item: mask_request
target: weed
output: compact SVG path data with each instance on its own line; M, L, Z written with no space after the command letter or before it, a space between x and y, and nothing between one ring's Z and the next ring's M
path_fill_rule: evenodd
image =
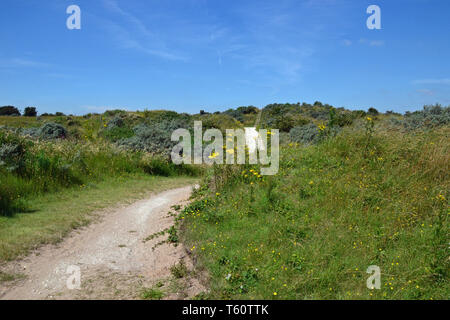
M160 300L165 296L164 292L156 288L151 288L147 289L144 289L141 293L140 295L141 299L148 300Z
M170 268L171 273L175 279L180 279L186 277L188 273L188 270L183 260L181 260L178 264L174 265Z

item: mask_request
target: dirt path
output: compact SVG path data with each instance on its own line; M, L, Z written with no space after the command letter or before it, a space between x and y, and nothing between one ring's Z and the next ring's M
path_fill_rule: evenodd
M171 206L185 203L190 195L193 187L184 187L163 192L148 199L139 201L129 206L115 209L101 214L100 221L80 230L75 231L59 245L49 245L44 247L22 260L11 263L6 267L12 272L25 274L26 279L6 286L0 284L0 299L133 299L138 297L142 288L150 287L154 282L170 278L170 268L182 260L190 267L190 261L182 245L176 246L165 244L158 246L153 250L154 245L165 238L156 238L144 243L143 239L172 225L174 218L168 215ZM173 290L168 298L182 298L195 295L204 289L192 279L182 286L183 294L178 296ZM68 289L67 282L70 277L75 280L71 284L76 286L76 269L80 269L81 289Z

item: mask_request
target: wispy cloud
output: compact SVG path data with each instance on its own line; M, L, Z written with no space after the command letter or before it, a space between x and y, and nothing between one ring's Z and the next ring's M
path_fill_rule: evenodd
M122 8L116 0L103 0L104 7L124 18L124 23L120 24L109 20L105 21L104 26L116 42L123 48L136 50L150 55L169 60L187 61L187 58L179 54L170 51L164 41L161 40L155 33L151 32L139 18Z
M385 41L383 40L370 40L363 38L362 37L359 41L360 44L362 44L376 47L380 47L385 45Z
M13 68L17 67L22 68L30 68L47 67L51 65L49 64L40 62L32 60L19 58L12 58L10 59L0 60L0 67L3 68Z
M446 85L450 85L450 78L444 78L442 79L425 79L417 80L413 81L413 84L429 84Z
M351 46L352 45L352 41L347 39L345 39L342 41L343 45L347 46Z
M385 42L382 40L373 40L369 42L369 45L372 46L384 46Z
M424 95L431 96L432 96L436 93L435 92L431 90L427 89L419 89L415 91L422 94Z

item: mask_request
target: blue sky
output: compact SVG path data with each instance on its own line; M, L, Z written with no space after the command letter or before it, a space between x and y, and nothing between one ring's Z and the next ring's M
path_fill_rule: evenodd
M419 109L425 104L437 103L450 104L450 1L446 0L270 0L64 0L1 0L0 5L0 105L14 105L22 109L29 105L36 106L41 113L60 111L67 113L81 114L115 108L136 109L168 109L180 112L196 113L201 109L213 111L246 105L264 106L274 102L313 102L317 100L339 107L362 109L373 107L383 111L390 110L401 112ZM375 4L381 8L381 30L370 30L366 28L367 6ZM68 30L66 9L71 3L81 7L81 30Z

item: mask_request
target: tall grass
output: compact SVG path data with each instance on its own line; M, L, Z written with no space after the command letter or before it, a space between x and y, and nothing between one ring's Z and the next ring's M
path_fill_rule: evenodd
M107 142L85 143L73 141L37 141L33 142L10 133L2 132L0 136L0 151L3 151L2 165L0 165L0 215L10 215L16 211L26 209L26 199L48 192L57 192L64 188L76 187L84 188L91 183L99 182L107 177L121 176L139 173L145 173L153 175L171 176L180 175L195 175L199 174L199 169L184 165L179 167L164 159L150 158L143 153L122 151Z
M258 167L242 166L237 174L213 192L204 187L198 193L197 200L188 207L179 218L183 223L183 236L192 253L199 257L199 268L205 268L210 277L210 298L230 299L448 299L450 290L449 281L448 222L449 172L449 128L444 127L431 132L393 135L388 132L374 130L369 123L366 131L349 129L317 145L304 147L292 144L281 149L280 173L276 176L260 177ZM367 269L371 264L381 267L382 289L370 290L366 287Z

